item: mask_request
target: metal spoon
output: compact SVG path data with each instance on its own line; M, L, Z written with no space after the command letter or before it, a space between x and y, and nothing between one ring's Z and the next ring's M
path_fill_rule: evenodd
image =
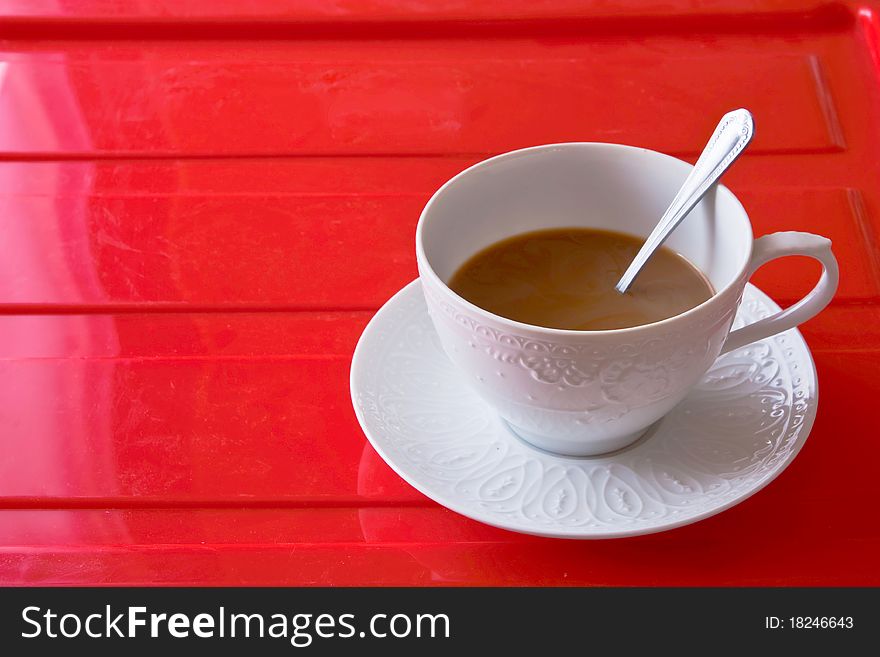
M688 177L667 209L615 287L619 293L624 294L656 249L662 245L669 235L704 196L712 186L745 149L753 137L754 127L752 116L747 109L738 109L724 115Z

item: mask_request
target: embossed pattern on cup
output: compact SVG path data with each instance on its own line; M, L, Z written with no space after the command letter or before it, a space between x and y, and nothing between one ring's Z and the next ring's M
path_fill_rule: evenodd
M616 449L663 415L677 404L715 360L727 335L735 312L735 304L717 306L714 313L690 317L681 325L661 331L633 334L630 339L604 340L590 333L555 341L531 331L513 328L480 316L445 300L445 291L429 281L422 282L429 313L448 357L469 377L468 383L506 419L521 436L552 451L572 453L585 444L600 452Z

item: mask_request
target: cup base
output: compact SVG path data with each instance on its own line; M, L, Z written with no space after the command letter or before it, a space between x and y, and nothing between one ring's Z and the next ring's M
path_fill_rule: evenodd
M629 447L650 433L656 424L633 433L618 437L607 439L590 439L587 445L578 440L562 439L536 434L516 426L502 418L504 424L514 436L531 446L554 455L566 457L604 457Z

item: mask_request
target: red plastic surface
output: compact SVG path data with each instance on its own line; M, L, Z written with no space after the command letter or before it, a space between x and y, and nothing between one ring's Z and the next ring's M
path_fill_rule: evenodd
M259 2L256 1L4 2L0 8L0 522L0 584L879 585L880 526L875 521L879 443L871 408L880 393L880 158L880 6L870 2L771 0L666 3L665 8L618 0L592 7L582 2ZM717 517L661 535L581 544L523 536L481 525L441 508L402 482L367 444L350 406L347 375L354 344L373 312L415 274L413 239L418 212L435 188L464 167L497 152L548 141L601 140L643 145L693 159L720 114L738 105L754 110L758 128L755 143L726 179L751 214L756 233L799 228L831 236L843 272L832 307L802 328L817 362L822 396L813 433L793 465L766 490ZM754 281L784 304L809 289L817 273L812 263L789 259L763 268Z

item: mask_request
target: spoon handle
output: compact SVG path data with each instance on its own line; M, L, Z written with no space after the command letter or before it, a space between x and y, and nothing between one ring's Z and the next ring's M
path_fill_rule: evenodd
M616 286L618 292L625 293L637 275L656 249L662 245L669 235L702 198L710 188L743 151L753 137L754 131L753 118L747 109L738 109L724 115L719 123L689 175L673 200L629 266Z

